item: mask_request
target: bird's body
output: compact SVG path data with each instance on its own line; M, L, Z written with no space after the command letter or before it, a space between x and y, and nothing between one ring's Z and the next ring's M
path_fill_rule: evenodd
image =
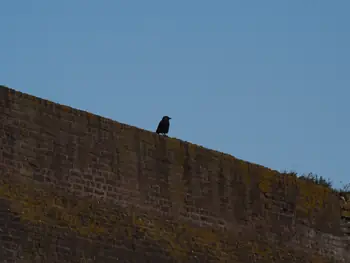
M158 134L162 134L166 135L169 131L170 123L170 121L169 121L171 118L167 116L164 116L160 122L159 122L156 132Z

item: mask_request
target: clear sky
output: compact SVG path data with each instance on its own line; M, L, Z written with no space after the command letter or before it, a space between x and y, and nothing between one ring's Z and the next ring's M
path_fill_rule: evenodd
M350 182L349 170L350 128L349 119L350 73L350 0L329 1L283 0L248 1L228 0L212 1L204 0L178 1L64 0L59 1L37 0L17 1L1 1L0 9L0 83L15 89L149 130L154 130L163 114L172 117L169 136L178 138L231 154L239 158L279 170L294 170L301 173L312 172L333 180L336 186L340 186L340 181Z

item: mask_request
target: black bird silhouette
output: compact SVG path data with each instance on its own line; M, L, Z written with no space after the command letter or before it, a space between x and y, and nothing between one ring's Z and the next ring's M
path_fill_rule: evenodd
M170 124L169 120L171 119L170 117L166 116L165 115L159 123L156 131L157 134L162 134L166 135L168 133Z

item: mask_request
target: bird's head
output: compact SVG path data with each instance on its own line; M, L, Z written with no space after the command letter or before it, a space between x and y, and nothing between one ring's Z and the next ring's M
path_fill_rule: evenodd
M172 119L168 116L165 116L164 115L163 120L169 120Z

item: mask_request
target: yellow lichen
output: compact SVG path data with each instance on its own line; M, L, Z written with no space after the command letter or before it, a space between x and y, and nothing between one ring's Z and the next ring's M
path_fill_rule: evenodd
M269 246L254 242L254 243L251 244L251 249L252 253L258 255L258 257L266 259L270 259L273 255L273 253L270 247Z
M350 210L342 210L341 213L342 216L345 217L350 218Z
M28 183L25 188L23 185L7 184L0 185L0 198L9 200L11 204L11 210L20 215L23 220L39 224L58 225L74 231L83 236L89 236L97 235L102 238L105 236L116 238L122 238L133 239L136 232L144 236L140 238L145 238L162 247L178 262L183 262L191 253L195 246L196 251L216 258L218 262L238 262L239 256L235 254L235 251L243 250L255 257L263 262L267 262L276 256L277 246L272 250L269 244L243 241L238 239L235 243L227 244L223 247L220 241L228 239L225 233L220 232L208 227L195 227L183 221L175 220L165 220L157 217L147 216L143 214L141 210L131 207L126 210L119 210L116 212L115 208L103 210L100 204L88 198L84 198L77 200L67 194L64 196L54 191L41 187L40 192L36 192L36 188ZM311 262L318 263L323 263L322 258L318 257L314 257ZM82 215L88 215L83 222Z
M246 162L242 160L236 159L237 168L237 174L239 174L242 178L245 185L248 186L251 184L251 175L249 173L249 164Z
M266 170L264 170L261 174L259 182L259 188L262 192L267 193L271 193L272 191L272 185L275 178L275 176L272 171Z
M310 212L315 209L319 208L319 209L323 207L327 201L330 191L329 189L323 186L315 184L302 180L298 180L298 184L297 185L299 190L299 194L297 200L297 208L302 211L306 212Z
M69 112L70 111L70 107L63 105L61 105L61 109L66 112Z
M107 220L117 227L100 226L97 216L91 208L89 211L89 200L84 200L78 201L74 206L68 198L64 203L64 197L46 195L45 199L41 191L39 198L34 194L35 190L30 187L25 188L20 185L12 185L4 184L0 186L0 197L11 200L11 210L20 215L22 220L43 224L58 225L68 228L84 236L97 235L113 235L122 233L131 239L133 231L137 230L154 241L164 241L165 247L169 254L178 259L184 258L190 252L192 248L191 244L195 244L204 249L208 249L219 258L222 253L219 243L221 236L212 232L211 229L190 227L186 223L172 222L171 227L158 220L150 220L152 228L148 228L142 219L138 218L138 212L131 213L131 221L126 221L115 215L109 213ZM84 223L80 215L89 212L90 218Z

